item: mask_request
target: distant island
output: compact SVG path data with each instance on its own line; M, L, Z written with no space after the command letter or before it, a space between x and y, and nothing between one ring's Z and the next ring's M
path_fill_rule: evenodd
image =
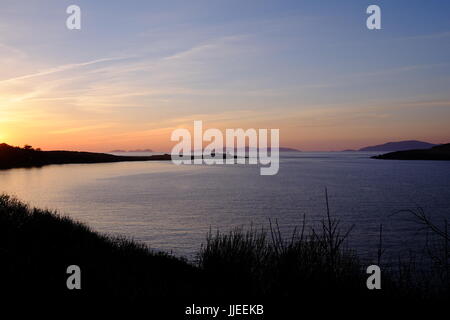
M281 152L300 152L302 151L297 149L286 147L280 147L279 150ZM270 148L269 149L270 151Z
M171 160L171 155L167 154L148 156L119 156L108 154L100 153L69 151L42 151L39 149L34 149L30 146L26 146L22 148L18 147L14 147L4 143L0 144L0 169L5 169L25 167L40 167L45 165L58 164L70 164L93 163L104 163L130 161L166 161Z
M446 144L440 145L427 149L418 149L401 151L393 152L385 154L371 157L375 159L398 160L450 160L450 143Z
M151 149L142 149L132 150L128 150L116 149L118 150L113 150L108 153L138 153L151 152L155 152ZM279 147L279 151L282 152L300 152L302 151L297 149L286 147ZM245 151L248 152L249 152L249 147L245 147ZM267 149L270 153L271 149L269 146ZM224 147L223 153L227 152L226 151L226 149ZM259 147L255 150L259 151ZM194 153L194 149L190 152ZM237 150L235 147L235 152L237 152Z
M427 149L436 146L436 144L414 140L405 140L407 141L389 142L384 144L372 146L365 147L358 150L359 151L383 151L388 152L399 151L410 150L423 149Z
M122 150L118 149L120 150L113 150L109 152L112 153L140 153L151 152L155 152L151 149L144 149L128 150Z
M280 147L278 148L279 152L300 152L302 151L297 149L286 147ZM246 145L245 150L245 152L249 152L250 150L251 149L252 151L255 150L259 152L260 148L250 148L247 146ZM244 148L235 148L235 152L237 152L239 150L243 150ZM271 152L271 147L267 147L267 151L270 152ZM226 149L224 147L224 153Z

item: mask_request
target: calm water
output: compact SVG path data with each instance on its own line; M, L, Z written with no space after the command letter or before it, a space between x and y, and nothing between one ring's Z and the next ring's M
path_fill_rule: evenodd
M39 168L0 171L0 191L12 194L33 205L54 209L88 224L98 231L124 235L149 244L153 248L169 251L192 258L202 243L209 228L226 231L236 226L262 225L267 226L269 218L277 219L283 231L287 233L296 225L300 225L305 213L308 225L313 225L325 215L324 188L328 188L332 214L341 219L343 226L356 225L349 241L362 255L374 254L376 250L379 224L383 222L385 247L388 253L397 255L400 250L420 246L421 235L417 234L418 226L406 216L391 214L401 209L413 209L420 206L438 222L450 217L450 162L426 161L386 161L369 159L370 153L346 153L283 153L280 162L280 170L277 176L259 176L259 167L246 165L218 166L176 166L168 162L129 162L105 164L67 165L56 165Z

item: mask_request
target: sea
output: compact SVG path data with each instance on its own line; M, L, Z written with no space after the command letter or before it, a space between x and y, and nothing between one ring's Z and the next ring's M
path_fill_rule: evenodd
M392 258L416 252L425 246L427 233L412 213L421 210L438 226L443 228L445 219L450 219L450 161L432 161L378 160L370 158L377 153L363 152L281 152L278 175L262 176L258 165L241 164L225 165L176 165L169 161L125 162L112 163L52 165L36 168L0 170L0 192L12 195L32 206L53 210L85 223L98 232L125 237L146 243L152 250L168 252L194 261L209 232L229 232L237 228L269 229L270 224L277 225L286 239L290 239L295 228L307 232L321 230L321 222L327 215L326 192L331 218L338 221L342 234L353 228L345 241L346 247L356 251L363 259L374 259L380 244L380 227L383 255Z

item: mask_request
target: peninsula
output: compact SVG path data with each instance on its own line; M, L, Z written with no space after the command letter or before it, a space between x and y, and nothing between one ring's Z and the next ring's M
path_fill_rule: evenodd
M450 143L440 145L427 149L419 149L402 151L392 152L372 157L372 158L376 159L399 160L450 160Z
M171 161L171 155L167 154L147 156L118 156L109 154L88 152L66 151L42 151L39 149L34 149L30 146L26 146L22 148L18 147L14 147L4 143L0 144L0 169L6 169L28 167L39 167L54 164L71 164L94 163L125 162L124 161Z

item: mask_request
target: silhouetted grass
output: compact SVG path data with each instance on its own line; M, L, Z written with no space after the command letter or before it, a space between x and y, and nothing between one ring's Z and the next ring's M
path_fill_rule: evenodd
M38 297L44 294L53 297L82 295L87 298L116 297L126 300L133 300L146 297L166 296L177 297L195 288L195 284L199 271L183 260L164 253L151 252L145 245L123 238L106 236L93 232L85 225L51 211L31 208L15 199L5 195L0 195L0 272L4 277L0 286L0 290L10 295ZM66 267L74 264L80 266L82 274L82 291L66 290Z
M269 299L301 299L307 301L370 301L376 299L384 301L445 299L449 297L448 240L447 229L437 229L441 240L439 248L429 248L429 253L434 260L433 268L424 273L415 267L415 258L388 264L382 261L381 228L378 261L382 268L382 290L368 290L366 286L366 273L367 263L363 264L354 251L345 246L345 239L349 236L351 229L343 231L338 220L332 218L327 202L327 211L321 224L315 228L306 229L305 217L302 225L287 237L283 237L277 222L270 222L268 229L235 229L227 233L209 233L194 263L165 253L155 252L144 245L124 238L102 235L92 231L85 225L51 211L32 208L6 195L0 195L0 272L2 276L1 291L11 296L57 298L76 297L86 299L118 299L122 301L139 301L164 297L194 302L200 299L227 299L257 297ZM66 285L66 268L71 264L79 265L82 271L82 290L67 290ZM418 214L417 218L429 229L436 232L436 227L426 216Z
M358 258L355 253L341 246L348 233L340 235L337 228L339 222L328 217L327 222L323 221L321 233L313 229L306 235L304 224L300 232L297 228L290 237L284 239L277 224L270 226L269 230L259 230L251 229L246 231L240 228L234 230L228 233L209 233L206 243L202 248L198 257L199 267L206 271L210 278L220 280L219 290L229 291L234 290L239 295L245 296L257 294L262 294L275 297L316 296L331 296L339 291L341 295L348 293L357 297L357 292L366 291L364 274Z
M394 290L403 294L407 298L450 300L450 236L448 232L448 221L444 218L442 227L435 222L426 214L422 208L419 207L413 210L401 210L394 214L403 214L408 215L413 218L412 221L416 222L418 226L418 231L425 232L426 237L422 252L415 253L411 252L407 258L400 259L395 263L386 268L393 279L391 285L394 286Z

